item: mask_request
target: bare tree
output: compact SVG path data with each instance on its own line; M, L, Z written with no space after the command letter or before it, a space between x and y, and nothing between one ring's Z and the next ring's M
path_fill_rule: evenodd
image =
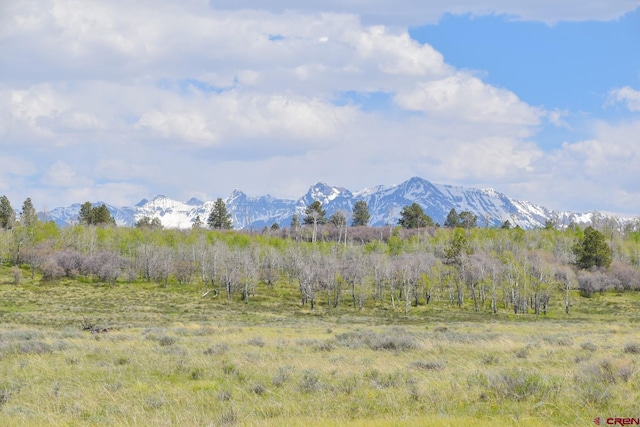
M561 285L564 291L565 299L565 313L569 315L570 309L570 293L575 287L577 283L576 275L570 267L566 266L560 266L555 273L555 278Z
M273 287L275 281L279 279L283 261L281 255L277 250L270 246L268 246L261 251L260 256L260 280L264 281L269 287Z
M243 299L245 303L249 303L249 297L255 295L255 286L259 273L259 251L255 248L243 250L239 257L242 271L243 293Z

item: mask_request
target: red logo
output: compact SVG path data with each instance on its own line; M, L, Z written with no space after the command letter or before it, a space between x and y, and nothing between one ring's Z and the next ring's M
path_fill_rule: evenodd
M633 425L640 425L640 418L633 418L627 417L623 418L618 417L614 418L606 418L606 425L618 425L622 426ZM593 420L596 425L600 425L601 421L600 417Z
M601 424L601 419L602 418L598 417L594 419L593 418L593 423L596 425L600 426Z

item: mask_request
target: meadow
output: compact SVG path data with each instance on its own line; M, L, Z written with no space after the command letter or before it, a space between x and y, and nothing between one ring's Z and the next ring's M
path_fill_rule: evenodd
M203 293L203 285L143 282L103 284L74 279L44 281L25 270L20 284L13 280L16 271L4 266L0 271L0 426L60 425L301 426L312 425L347 426L478 425L505 426L592 425L595 417L638 417L640 342L640 294L636 292L605 292L583 297L573 290L571 315L564 314L562 299L557 297L548 315L476 312L470 303L460 307L438 301L407 309L370 305L357 311L344 304L334 308L319 301L314 311L300 305L296 287L283 280L270 287L260 283L253 299L247 305L239 295L230 300Z

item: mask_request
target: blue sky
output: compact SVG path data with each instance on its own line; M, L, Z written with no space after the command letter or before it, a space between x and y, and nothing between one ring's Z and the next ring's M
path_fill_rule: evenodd
M584 110L592 112L601 110L611 86L637 85L640 75L640 55L632 54L640 41L640 10L636 10L614 21L561 22L552 26L539 22L525 22L512 20L504 16L494 16L482 17L446 15L439 23L409 29L411 36L421 43L429 43L444 55L445 60L456 67L477 70L483 74L483 80L488 83L508 88L516 93L524 101L531 104L574 111Z
M100 0L78 3L67 0L26 0L0 4L0 190L17 206L30 196L39 210L89 200L127 206L160 193L179 200L225 198L235 187L253 196L269 193L278 197L297 198L317 181L356 190L381 184L393 185L416 175L437 183L493 188L514 198L528 200L557 210L612 212L627 216L640 216L640 59L640 0L474 1L357 0L325 1L188 0L178 3L167 0Z

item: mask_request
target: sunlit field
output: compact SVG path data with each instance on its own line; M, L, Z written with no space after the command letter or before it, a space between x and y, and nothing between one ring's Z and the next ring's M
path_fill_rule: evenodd
M398 310L370 305L360 311L344 306L330 310L320 299L315 310L301 307L294 287L285 282L260 287L251 303L206 295L200 285L139 283L107 285L70 280L42 282L37 277L13 284L9 268L3 268L0 282L0 425L335 425L592 425L595 417L638 417L640 340L638 330L640 294L631 292L597 294L587 299L574 294L571 315L564 314L560 297L548 316L475 313L471 306L459 308L440 302Z

